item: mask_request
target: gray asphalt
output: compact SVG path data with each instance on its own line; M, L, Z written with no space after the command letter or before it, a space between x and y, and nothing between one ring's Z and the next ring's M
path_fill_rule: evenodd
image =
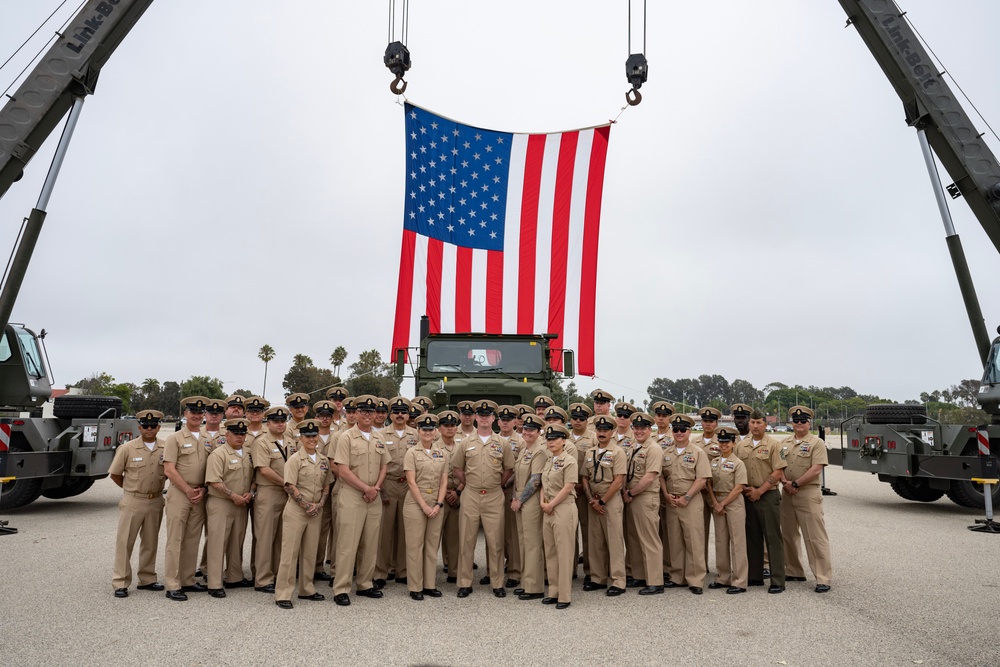
M822 595L813 592L814 582L789 583L787 592L774 596L757 587L738 597L707 590L700 598L683 589L640 598L633 589L619 599L581 591L577 580L571 607L564 611L514 598L495 599L487 587L477 585L471 598L457 600L455 586L439 582L445 597L412 602L402 585L391 583L383 600L354 599L351 607L297 600L293 611L278 610L271 596L248 590L231 591L224 601L194 594L187 603L170 602L158 593L132 590L129 599L114 599L110 582L119 489L104 479L80 497L61 501L40 500L28 507L3 514L20 534L0 537L0 657L4 665L147 665L314 664L345 660L350 664L545 665L576 664L677 665L997 665L995 610L1000 606L1000 537L969 532L966 527L982 514L958 507L945 498L927 505L905 501L869 475L830 467L826 483L840 495L824 499L834 561L833 591ZM480 542L479 564L486 563Z

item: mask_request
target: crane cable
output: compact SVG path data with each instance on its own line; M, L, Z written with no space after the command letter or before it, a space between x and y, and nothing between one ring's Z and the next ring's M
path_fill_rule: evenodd
M401 95L405 92L408 83L403 80L404 73L410 69L411 63L409 49L405 46L408 39L408 10L409 0L389 0L389 22L387 34L389 42L384 55L384 65L396 76L389 87L394 94ZM396 41L396 21L397 13L396 6L397 2L401 2L400 33L400 39Z
M647 1L643 0L642 13L642 51L637 53L632 51L632 0L628 0L628 14L627 43L629 54L625 64L626 72L626 77L632 87L625 95L628 105L636 107L642 100L642 95L638 92L641 85L646 82L648 73L648 64L644 54L646 46L646 33Z
M7 95L12 87L17 83L24 74L38 59L41 55L61 33L71 18L77 14L86 2L86 0L84 0L70 18L65 21L62 26L39 50L29 61L17 76L15 76L2 95ZM17 56L38 33L63 7L70 0L63 0L52 12L31 34L0 66L0 72Z

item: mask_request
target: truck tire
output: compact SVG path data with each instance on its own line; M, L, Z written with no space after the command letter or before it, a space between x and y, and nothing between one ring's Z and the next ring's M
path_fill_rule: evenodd
M918 478L897 478L889 484L895 492L901 497L908 500L920 502L933 502L945 495L945 491L931 488L928 484L926 480Z
M865 414L865 422L872 424L926 424L926 407L922 405L898 404L873 404L866 407Z
M55 417L62 419L85 418L96 418L110 408L114 409L113 414L109 413L109 417L117 418L121 416L123 409L123 400L117 397L78 395L66 395L57 397L53 401L53 413Z
M985 499L983 491L983 485L963 480L952 480L950 489L947 491L947 495L950 500L960 506L975 509L985 509ZM995 484L992 499L995 507L1000 501L1000 489Z
M2 493L0 493L0 510L9 510L25 506L33 502L42 494L43 478L33 478L31 479L17 479L2 485ZM10 446L11 451L19 452L30 451L30 447L12 440Z
M96 478L68 478L62 486L42 491L42 496L51 499L63 499L79 495L83 493L93 486Z

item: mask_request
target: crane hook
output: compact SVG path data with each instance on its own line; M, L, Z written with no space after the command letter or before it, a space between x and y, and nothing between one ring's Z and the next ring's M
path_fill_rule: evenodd
M410 53L406 46L400 42L396 41L391 43L387 46L384 58L384 64L396 77L390 85L390 90L397 95L402 95L406 88L407 84L402 78L405 72L410 69L411 65Z
M403 80L402 75L398 75L389 85L390 90L396 95L402 95L405 91L407 87L407 82Z
M648 63L643 53L630 54L625 64L626 70L626 77L628 81L632 86L631 90L626 93L626 97L627 103L631 106L636 106L641 102L642 98L639 89L643 83L647 82L648 72Z
M636 106L641 103L642 99L642 95L637 88L633 88L627 91L625 95L628 105L632 106Z

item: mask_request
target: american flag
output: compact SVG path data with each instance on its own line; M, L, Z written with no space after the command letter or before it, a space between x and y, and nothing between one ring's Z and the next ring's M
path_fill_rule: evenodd
M418 343L420 315L428 315L431 333L554 333L558 336L552 348L576 349L579 374L594 375L594 331L598 244L603 180L610 125L550 134L505 133L461 124L407 103L405 107L406 145L405 208L393 343L394 351ZM561 370L561 358L553 353L553 367Z

